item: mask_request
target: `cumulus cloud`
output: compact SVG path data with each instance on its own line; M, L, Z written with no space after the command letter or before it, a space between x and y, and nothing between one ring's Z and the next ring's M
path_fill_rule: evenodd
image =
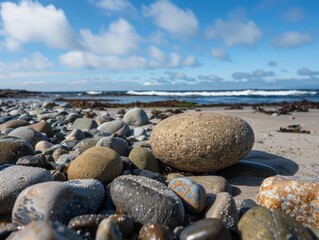
M305 33L295 32L297 31L292 31L290 32L285 32L283 33L279 36L275 38L274 38L272 42L273 46L281 48L291 48L300 47L307 44L311 43L313 40L313 36L309 34Z
M83 38L84 44L92 51L99 54L124 55L138 49L138 45L140 41L140 37L135 30L135 29L129 22L122 18L116 21L111 23L107 31L103 31L98 35L94 35L91 31L87 29L81 30L81 35Z
M182 9L167 0L160 0L148 6L149 7L144 6L143 11L144 16L153 18L156 26L168 32L174 36L181 37L188 37L194 35L198 30L198 21L194 13L189 9Z
M275 77L276 75L276 73L272 71L266 71L259 69L256 70L251 73L249 72L234 72L232 75L233 79L236 80L257 80L266 78L271 77Z
M134 12L136 11L135 8L129 1L125 0L102 0L94 1L92 0L93 3L95 3L95 5L105 10L115 12L119 12L130 11Z
M212 58L225 61L231 61L231 58L229 54L224 48L220 47L216 48L212 48L211 50L211 54Z
M279 64L275 61L269 61L268 64L269 67L274 67L278 65Z
M35 52L29 57L27 57L17 61L7 62L0 62L0 73L3 74L10 74L13 72L19 71L26 70L30 71L47 69L53 66L53 63L47 58L40 53L39 52Z
M224 79L218 76L213 74L208 74L210 75L199 75L198 78L200 81L201 82L219 82L224 80Z
M315 76L319 75L319 71L314 71L308 68L302 68L298 70L297 73L298 75L303 76Z
M235 46L239 45L250 46L254 46L261 37L262 33L254 21L246 19L242 11L236 11L235 13L231 12L227 20L217 19L212 26L208 27L205 34L207 38L212 39L218 39L223 41L226 46Z
M6 2L1 3L0 14L2 21L3 27L2 31L5 36L5 44L8 50L17 50L22 43L36 42L40 42L54 48L75 48L80 46L74 32L70 26L68 21L62 9L58 9L52 5L44 6L37 2L29 1L21 1L20 3Z
M294 7L292 7L283 12L282 16L281 16L283 20L291 22L297 22L302 20L304 16L304 13L302 9L300 8Z

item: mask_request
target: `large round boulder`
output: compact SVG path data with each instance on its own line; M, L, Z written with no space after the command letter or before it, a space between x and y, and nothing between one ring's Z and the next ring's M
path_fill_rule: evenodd
M96 179L103 183L109 183L115 178L120 175L123 167L123 163L121 158L118 153L113 150L109 148L103 147L92 147L85 151L81 154L75 159L71 162L68 168L68 179L86 179L91 178Z
M238 117L214 112L193 112L189 113L179 114L168 118L158 123L154 128L151 134L150 143L155 156L160 160L170 166L184 171L201 172L213 171L227 167L234 164L247 155L250 151L254 143L254 134L252 129L248 123Z
M134 108L125 113L124 118L123 117L124 122L128 124L128 125L141 126L149 123L149 119L146 113L143 109L139 108Z

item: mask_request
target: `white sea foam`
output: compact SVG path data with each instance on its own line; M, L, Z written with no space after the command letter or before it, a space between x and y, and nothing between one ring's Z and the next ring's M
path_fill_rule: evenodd
M89 95L99 95L103 93L100 91L87 91L86 93Z
M178 96L182 97L193 96L208 96L206 97L212 96L210 97L217 96L291 96L310 95L314 95L318 93L317 91L313 91L291 90L248 90L226 91L189 91L181 92L175 91L177 92L157 91L133 91L131 90L126 93L130 95L157 96Z

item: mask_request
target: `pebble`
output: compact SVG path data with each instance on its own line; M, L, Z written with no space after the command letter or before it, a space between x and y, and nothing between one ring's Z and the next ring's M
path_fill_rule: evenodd
M41 151L41 152L45 150L46 149L51 148L54 144L50 142L46 141L42 140L44 141L39 141L35 146L35 151Z
M136 126L140 126L145 125L149 123L149 119L146 113L143 109L139 108L134 108L126 112L123 118L124 122L128 124L129 125Z
M269 239L284 240L288 239L305 240L313 240L313 239L307 229L300 223L295 220L291 217L280 211L275 209L271 210L265 207L258 206L251 209L245 214L243 215L238 224L238 227L242 240L264 240Z
M128 143L125 139L117 137L110 136L108 137L104 137L99 140L96 144L96 146L101 146L113 149L115 151L121 156L127 156L129 151L129 147Z
M44 121L41 121L39 122L28 126L28 128L31 128L38 132L45 133L48 137L52 137L54 136L54 132L52 126L48 123Z
M128 156L131 162L132 162L140 169L146 170L159 173L159 165L158 161L153 154L151 150L146 148L140 147L134 147Z
M248 123L238 117L214 112L194 112L178 114L161 121L156 125L151 133L150 143L155 156L164 163L170 166L181 170L193 172L203 172L212 171L224 168L234 164L246 156L250 151L254 143L254 134L252 129Z
M279 209L307 226L314 226L319 227L319 179L310 177L286 176L276 176L265 179L261 185L257 197L257 203L271 209Z
M96 146L97 142L102 138L100 137L94 137L92 138L88 138L84 139L77 143L74 147L74 149L80 148L81 149L84 151L92 147Z
M5 122L0 125L0 131L2 131L8 128L15 128L24 126L29 125L29 122L24 120L20 120L12 119L14 120L10 120Z
M153 223L151 224L147 224L142 227L139 233L138 239L141 240L174 240L174 235L167 226L157 223Z
M77 118L74 122L70 128L70 130L74 130L76 129L83 130L87 130L94 129L98 127L97 123L94 119L84 118Z
M133 220L142 224L153 223L160 223L172 228L183 224L185 214L182 202L176 194L162 183L155 180L140 176L127 175L118 177L111 183L110 189L111 197L117 209L123 209Z
M120 229L117 223L108 218L106 218L100 223L96 233L96 240L103 240L108 239L117 240L121 240L123 239L122 236Z
M45 141L49 139L48 138L35 130L27 127L18 127L9 133L8 136L17 137L22 139L28 142L33 146L34 146L39 142L43 140Z
M35 155L32 145L28 142L24 140L15 138L3 138L5 139L0 139L0 163L5 162L3 161L8 161L12 163L16 163L17 160L21 157L29 155Z
M226 192L221 192L223 193L218 193L216 194L216 198L212 201L206 209L204 214L206 219L207 218L216 218L221 220L225 226L229 229L236 230L238 221L238 215L236 205L234 198L230 194Z
M92 147L85 151L81 154L75 159L71 162L68 168L68 179L84 179L91 178L96 179L100 181L104 184L104 183L108 183L118 176L119 176L123 168L123 163L119 155L113 150L109 148L103 147Z
M146 134L146 130L142 127L139 127L132 129L130 135L136 138L142 136Z
M227 192L231 194L232 193L232 189L230 185L227 180L223 177L219 176L204 175L200 176L189 176L187 177L202 185L205 189L207 194L216 194L222 192Z
M97 129L103 132L105 132L111 134L115 134L115 133L121 136L125 136L129 133L130 129L128 125L122 120L113 120L113 121L102 123L104 124L99 125Z
M96 213L104 198L105 193L102 183L93 179L87 179L83 180L76 180L64 182L51 182L39 183L31 186L22 191L18 196L15 202L12 213L12 222L22 225L26 225L32 221L47 220L57 221L66 224L74 217L79 215Z
M43 155L39 156L34 155L30 155L28 156L24 156L18 159L18 162L17 160L16 165L25 166L33 167L46 168L44 169L51 168L48 165L48 163Z
M0 214L11 213L14 203L18 195L27 187L40 182L52 181L53 179L49 171L45 170L46 169L32 167L11 165L1 165L0 178L1 185L0 190Z
M116 223L119 227L121 233L124 238L129 238L132 234L134 231L134 224L133 220L126 215L124 214L114 214L109 216L109 220L110 220Z
M189 178L176 178L171 181L168 186L171 189L180 197L184 205L186 211L192 214L200 214L203 210L205 206L206 200L206 192L204 187L193 180Z
M220 219L213 218L209 218L207 219L203 219L196 222L190 225L183 230L180 234L179 239L182 240L232 240L232 236L229 230L225 227L223 223Z

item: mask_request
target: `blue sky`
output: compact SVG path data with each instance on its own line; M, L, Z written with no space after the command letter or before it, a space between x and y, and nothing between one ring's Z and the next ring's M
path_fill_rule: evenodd
M134 0L41 0L37 1L25 0L23 1L0 1L0 88L9 88L45 91L114 90L200 90L262 88L270 89L293 88L319 88L319 43L318 39L319 25L319 2L312 0L257 0L227 1L169 0L148 1Z

